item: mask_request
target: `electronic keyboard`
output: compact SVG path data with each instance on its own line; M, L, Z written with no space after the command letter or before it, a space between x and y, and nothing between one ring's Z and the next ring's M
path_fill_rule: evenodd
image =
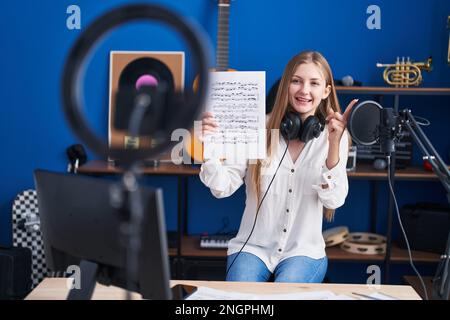
M205 235L200 237L200 248L211 249L227 249L229 240L230 240L236 236L234 235Z

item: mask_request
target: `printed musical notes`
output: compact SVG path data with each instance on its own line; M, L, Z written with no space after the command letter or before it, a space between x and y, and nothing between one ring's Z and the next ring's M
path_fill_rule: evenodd
M227 160L258 159L264 159L266 154L265 115L265 72L211 72L209 92L206 109L212 113L219 126L217 133L205 137L205 144L204 155L205 159L214 158L226 158Z

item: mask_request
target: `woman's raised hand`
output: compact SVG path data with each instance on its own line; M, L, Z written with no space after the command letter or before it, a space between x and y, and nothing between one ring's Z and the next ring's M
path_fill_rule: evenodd
M348 119L352 108L358 101L358 99L353 99L346 108L344 113L334 112L330 107L327 111L327 116L326 121L328 124L328 134L329 132L328 139L330 144L335 143L339 145L341 137L344 131L347 126Z
M211 112L204 112L202 115L201 119L202 123L202 131L201 136L197 138L202 142L204 141L204 137L208 135L213 134L218 131L218 123L215 121L214 116Z

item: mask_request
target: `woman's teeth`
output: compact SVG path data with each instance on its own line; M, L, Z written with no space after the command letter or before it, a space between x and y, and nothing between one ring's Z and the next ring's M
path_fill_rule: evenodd
M305 103L307 102L311 102L313 100L311 99L297 98L296 99L297 101Z

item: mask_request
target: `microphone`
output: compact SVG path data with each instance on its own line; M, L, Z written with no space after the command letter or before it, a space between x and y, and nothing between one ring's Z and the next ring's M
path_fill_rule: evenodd
M396 136L397 116L394 115L394 110L391 108L382 108L380 115L379 135L380 145L380 151L385 154L389 155L393 152L395 152L395 144L394 140Z
M347 126L350 134L353 140L358 144L367 146L375 144L378 140L379 136L379 129L380 125L381 115L382 106L378 103L374 101L367 100L362 102L355 106L353 108L350 113Z
M380 142L380 152L389 155L393 152L395 152L395 144L396 140L399 136L400 130L399 125L400 115L391 108L384 108L377 102L368 100L360 103L353 108L350 113L347 127L352 138L356 143L367 146Z
M148 74L144 74L138 78L135 82L118 88L116 95L116 106L114 118L114 127L121 130L133 131L130 135L134 136L147 135L154 135L164 127L161 123L167 123L166 119L169 115L165 114L168 108L167 104L169 99L170 91L169 87L165 81L160 81L154 76ZM133 121L133 130L130 126Z

